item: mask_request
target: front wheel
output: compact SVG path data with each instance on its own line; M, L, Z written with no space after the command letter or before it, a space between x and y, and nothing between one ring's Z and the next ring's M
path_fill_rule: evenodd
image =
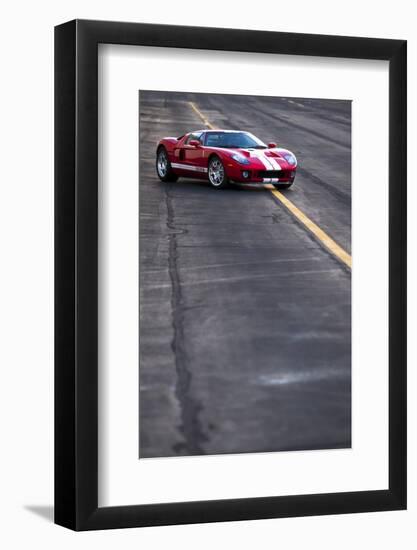
M219 157L215 156L210 159L208 166L208 176L210 183L214 188L218 189L226 187L228 184L228 179L222 162Z
M163 146L157 151L156 166L156 170L159 177L161 181L166 182L172 182L177 181L178 177L172 170L171 164L169 160L167 152Z
M276 184L273 186L277 189L287 189L291 187L292 187L293 183L287 183L283 184Z

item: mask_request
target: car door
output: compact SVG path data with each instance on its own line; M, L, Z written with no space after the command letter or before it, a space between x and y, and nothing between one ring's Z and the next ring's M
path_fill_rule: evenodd
M181 169L184 170L190 174L195 173L196 176L206 172L203 168L204 153L204 149L202 145L202 133L191 133L185 138L178 151L178 163L181 165ZM194 140L200 142L200 146L191 145L190 142Z

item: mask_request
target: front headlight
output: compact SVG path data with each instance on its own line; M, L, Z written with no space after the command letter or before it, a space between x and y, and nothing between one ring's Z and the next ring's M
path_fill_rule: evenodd
M237 162L241 164L246 165L250 163L250 162L247 157L244 156L238 153L236 153L231 155L231 158Z
M287 153L283 155L283 156L288 163L288 164L293 165L295 165L297 162L295 156L289 153Z

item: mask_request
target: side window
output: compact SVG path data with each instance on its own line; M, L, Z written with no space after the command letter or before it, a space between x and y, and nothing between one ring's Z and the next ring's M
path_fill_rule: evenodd
M198 134L191 134L187 137L186 142L186 144L190 144L188 143L192 140L197 140L201 142L201 138L202 134L200 133Z
M209 132L211 133L207 133L206 141L206 145L216 147L224 145L225 134L223 133L219 133Z

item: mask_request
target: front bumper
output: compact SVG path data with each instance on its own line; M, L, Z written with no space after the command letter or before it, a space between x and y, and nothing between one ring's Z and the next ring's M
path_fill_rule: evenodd
M294 181L296 173L296 169L288 170L253 170L249 169L235 169L232 173L228 174L230 180L239 183L291 183Z

